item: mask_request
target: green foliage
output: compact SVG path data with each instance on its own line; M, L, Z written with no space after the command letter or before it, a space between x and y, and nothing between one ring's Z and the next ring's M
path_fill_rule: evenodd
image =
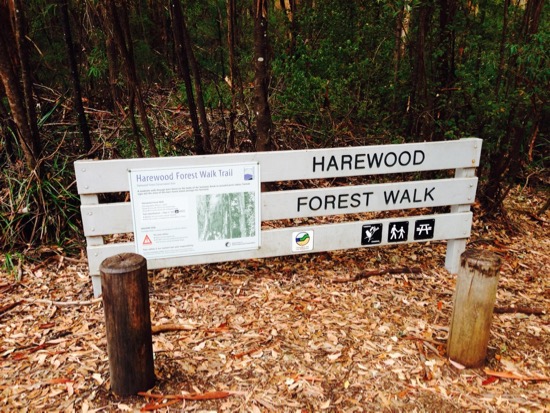
M279 118L297 120L301 123L329 129L342 121L363 124L382 117L388 113L387 101L391 93L392 72L387 69L391 66L393 41L387 27L391 27L391 11L380 6L365 7L354 2L329 1L318 5L314 10L304 10L296 16L296 24L300 29L293 50L289 50L287 45L279 44L279 52L275 54L273 64L275 112ZM370 23L370 19L376 15L376 24ZM288 52L280 52L284 46Z
M23 254L19 252L11 253L4 253L4 261L2 265L3 270L9 275L13 277L15 282L20 282L21 280L22 265L25 258Z
M35 174L24 174L20 169L2 167L0 174L0 200L0 250L9 251L17 247L35 245L40 242L60 244L64 246L78 229L79 214L79 198L75 192L71 158L61 151L61 146L65 143L61 141L56 150L49 158L42 160L46 163L47 175L40 181Z
M100 79L106 76L108 69L108 62L106 54L104 48L94 47L88 55L87 54L88 60L87 64L88 68L88 77L96 79Z
M524 167L542 170L548 166L548 117L550 26L546 4L538 30L533 36L527 36L523 27L526 8L511 2L503 47L503 5L501 1L465 3L456 1L457 11L444 32L440 18L442 2L373 2L326 0L321 2L299 2L292 21L270 1L268 34L270 45L271 80L269 101L276 127L288 120L298 124L321 145L331 145L333 137L349 128L360 129L365 136L384 134L389 142L397 135L404 141L412 139L408 132L421 121L427 124L427 132L420 131L419 139L452 139L472 135L484 138L484 157L503 170L490 179L502 181L518 179ZM40 242L64 242L78 226L78 199L74 192L72 170L73 147L59 137L59 129L52 130L47 123L57 122L61 129L75 118L69 118L71 104L58 98L71 95L65 45L59 21L59 6L43 0L26 3L31 45L31 71L37 94L42 110L39 121L43 138L46 176L39 182L32 173L27 174L16 165L0 165L0 246L5 247ZM168 6L153 2L127 2L136 64L144 96L158 98L149 107L161 153L173 155L192 152L192 138L186 136L189 124L185 107L173 117L161 111L187 105L183 86L173 79L175 61ZM95 142L100 144L104 157L134 157L136 150L127 113L127 95L122 93L116 106L110 106L109 63L105 45L108 35L102 21L101 1L70 2L73 35L83 76L81 80L90 115L108 112L110 125L97 116ZM227 115L224 111L232 105L230 91L224 79L228 74L226 0L183 1L185 18L202 77L203 97L221 143L225 140ZM237 1L237 62L244 85L245 105L251 108L254 75L253 54L253 4ZM416 84L420 9L430 6L422 57L425 70L425 90L419 91ZM397 62L397 23L405 14L407 18L402 59ZM449 79L441 78L445 62L449 65ZM120 55L111 65L121 71ZM238 119L246 115L246 108L239 107ZM120 90L124 90L122 73L118 73ZM55 90L54 99L43 91Z

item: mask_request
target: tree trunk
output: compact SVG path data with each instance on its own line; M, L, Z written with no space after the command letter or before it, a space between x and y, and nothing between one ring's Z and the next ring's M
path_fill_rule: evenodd
M202 146L205 153L211 153L212 149L210 137L210 129L206 113L206 110L203 97L201 77L200 70L196 59L193 50L191 39L185 22L185 18L182 13L182 18L181 22L182 26L183 38L185 51L192 75L196 97L197 109L201 128Z
M148 120L147 113L138 78L135 65L131 36L127 12L125 3L123 3L122 12L120 16L114 0L108 0L108 13L114 40L122 57L128 84L128 88L133 90L144 133L147 140L149 149L152 156L159 156L158 151L155 144L155 140Z
M7 160L10 164L14 165L16 161L16 155L12 138L12 133L15 133L16 129L16 126L13 121L10 117L8 112L2 101L5 94L3 89L3 85L0 81L0 131L4 137L5 144L4 145Z
M28 120L25 102L24 95L17 70L14 66L12 57L9 52L11 47L16 41L15 37L11 30L12 25L9 19L10 14L5 2L0 2L0 77L2 81L8 101L14 122L17 128L17 136L25 158L25 162L29 170L34 171L38 162L40 150L40 142L34 139Z
M394 48L394 61L393 76L394 86L392 107L393 105L393 111L397 113L399 110L399 103L397 98L397 94L399 87L399 73L401 66L401 64L405 56L406 36L409 30L410 16L410 12L408 9L408 4L399 5L399 10L396 16L396 20L394 34L395 43Z
M29 50L27 36L27 28L24 9L21 0L13 0L14 9L12 11L15 22L15 30L16 46L18 51L20 67L20 75L23 86L23 94L25 105L25 111L31 134L31 139L37 159L40 159L41 146L37 120L36 107L33 91L29 58Z
M428 78L426 64L426 58L427 38L429 31L433 8L432 3L428 2L419 4L414 21L416 25L416 38L414 43L413 56L412 88L411 92L408 133L418 139L432 140L433 121L431 119L431 109L430 98L428 90Z
M116 50L116 46L112 37L107 34L105 41L106 52L108 64L109 80L109 86L112 102L112 108L116 111L120 104L121 98L122 96L121 89L118 85L118 75L120 70L119 66L119 62Z
M439 40L442 54L439 58L439 82L441 89L451 88L454 83L456 75L455 74L455 32L453 27L457 8L456 0L439 0Z
M500 93L500 88L502 79L504 74L505 62L505 58L506 46L508 34L508 20L510 0L504 0L503 11L503 17L501 38L499 48L499 63L495 85L495 96L497 100Z
M191 79L189 63L185 48L185 36L183 27L183 15L180 2L179 0L170 0L170 7L172 14L172 20L175 48L179 69L179 74L183 77L193 130L195 149L196 154L205 154L206 152L204 147L197 111L193 90L192 79Z
M82 135L84 148L85 152L89 152L92 148L92 144L83 104L79 73L78 68L75 50L72 37L69 17L68 0L61 0L61 8L62 20L61 18L65 40L73 84L74 100L75 109L77 113L80 129Z
M134 142L136 146L136 152L139 158L144 157L144 153L140 138L140 131L136 121L135 114L135 94L133 89L130 89L128 99L128 107L130 120L133 134Z
M296 0L278 0L278 2L275 2L275 8L281 10L285 14L287 21L288 28L287 35L288 42L287 51L287 55L292 56L295 51L297 31L297 28L295 16L297 4Z
M268 13L267 0L255 0L254 31L254 64L255 68L254 89L254 110L256 117L256 135L254 141L256 151L266 151L271 150L272 144L271 132L272 126L272 122L268 98L269 77L268 70L269 65L268 44L267 30L268 26L267 13Z
M227 146L230 150L234 149L236 144L235 133L235 123L237 108L236 80L237 76L236 55L235 45L236 29L236 0L227 0L227 36L229 60L229 77L228 82L231 95L231 106L229 116L229 132L227 138Z

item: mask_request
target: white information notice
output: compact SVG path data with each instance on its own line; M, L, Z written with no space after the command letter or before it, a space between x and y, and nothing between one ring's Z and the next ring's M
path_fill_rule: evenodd
M260 247L260 190L259 163L249 162L248 163L152 169L140 169L130 170L129 174L136 252L149 259L175 257L256 249Z

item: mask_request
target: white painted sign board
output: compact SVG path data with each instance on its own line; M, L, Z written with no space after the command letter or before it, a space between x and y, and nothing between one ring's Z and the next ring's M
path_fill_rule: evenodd
M452 141L286 151L191 156L162 158L104 160L80 160L75 163L76 183L81 199L82 224L87 243L89 266L96 297L101 293L100 264L104 259L119 253L136 251L147 257L149 269L155 269L226 261L355 248L402 244L412 242L447 241L445 267L454 274L458 270L460 254L464 251L472 223L470 205L474 202L477 184L475 168L479 166L482 141L476 137ZM227 204L242 205L243 201L249 205L244 211L254 217L255 231L243 236L244 231L224 234L200 212L207 209L222 217L213 221L226 224L231 214L218 212L218 197ZM334 181L313 188L260 193L260 182L272 182L347 177L359 176L354 185L342 185ZM450 212L426 215L355 221L355 214L383 211L428 208L450 206ZM454 169L454 178L422 180L408 179L404 182L373 181L371 176ZM317 225L297 227L291 219L345 214L350 222L321 223ZM218 170L253 167L254 182L241 182L240 173L227 177ZM131 191L131 202L99 202L99 194ZM122 238L106 243L105 235L133 233L136 240L129 242ZM232 193L251 192L255 202L232 198ZM184 179L201 171L206 181L199 185L190 183L195 179ZM260 216L263 221L282 220L274 227L261 229ZM170 174L178 175L178 181L171 183Z
M129 169L129 179L136 252L148 259L165 258L258 249L260 244L260 187L259 166L257 162L231 164L176 167L152 169Z

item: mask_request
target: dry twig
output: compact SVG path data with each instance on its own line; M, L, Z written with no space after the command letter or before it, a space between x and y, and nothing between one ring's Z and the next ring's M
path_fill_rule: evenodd
M494 312L499 314L510 313L521 313L529 315L543 315L547 313L547 310L542 308L517 307L508 306L506 307L496 307L494 308Z
M363 273L358 274L352 278L337 278L332 280L333 283L344 283L357 281L368 278L374 276L389 274L395 274L410 273L417 274L422 272L421 268L415 267L399 267L397 268L391 268L376 270L367 271Z
M23 301L30 303L37 303L44 304L53 305L61 307L78 306L92 305L98 303L102 301L101 297L95 298L91 300L81 301L56 301L44 299L23 299Z

